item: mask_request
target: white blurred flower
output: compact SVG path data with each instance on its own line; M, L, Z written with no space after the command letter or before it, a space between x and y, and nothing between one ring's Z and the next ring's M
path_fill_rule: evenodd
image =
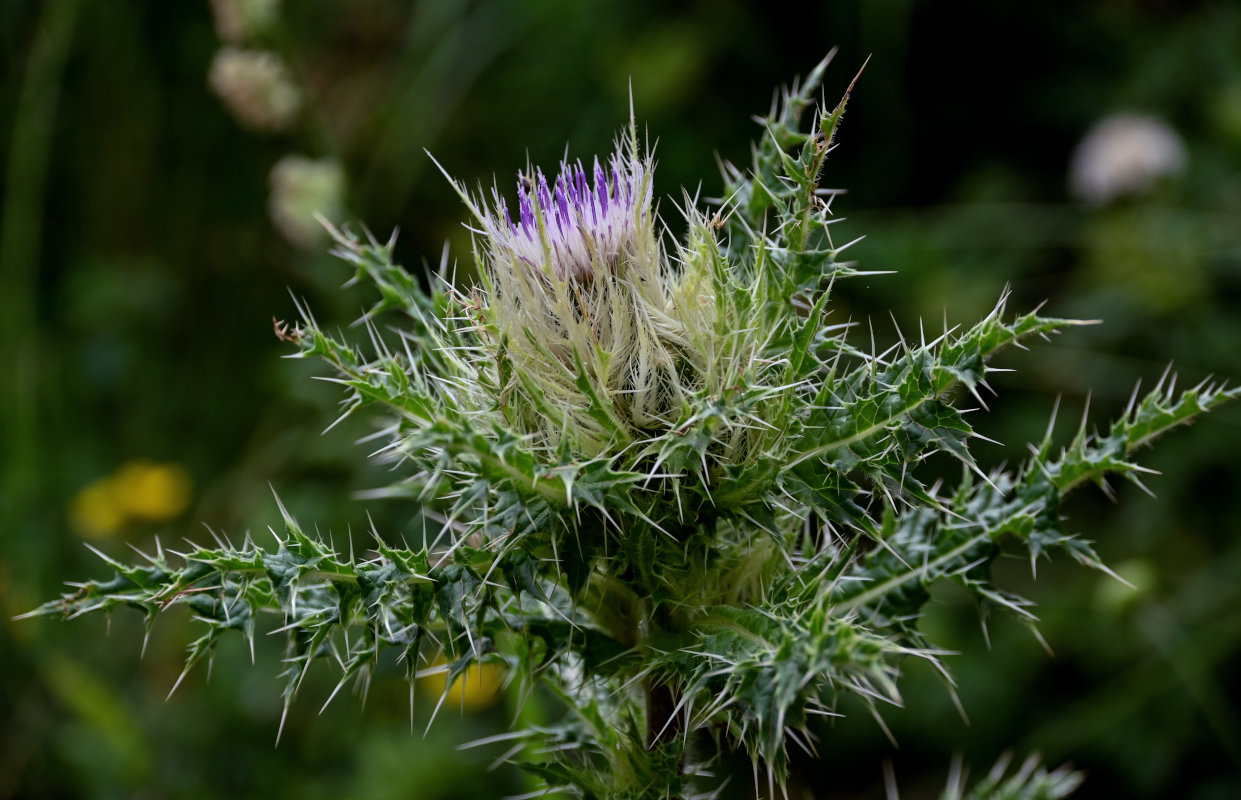
M1118 113L1105 118L1094 126L1077 146L1072 157L1069 180L1071 191L1077 198L1099 206L1123 196L1139 194L1145 191L1159 178L1181 172L1186 164L1185 146L1179 135L1165 123L1149 116L1127 113Z
M319 213L329 220L339 220L343 209L345 186L345 174L340 164L333 160L315 160L299 155L288 155L279 160L270 173L269 213L275 227L293 244L307 248L317 246L326 232L314 216Z
M237 120L245 126L258 131L273 132L284 130L293 122L301 107L301 95L286 66L276 54L271 52L224 47L216 55L210 67L208 82Z

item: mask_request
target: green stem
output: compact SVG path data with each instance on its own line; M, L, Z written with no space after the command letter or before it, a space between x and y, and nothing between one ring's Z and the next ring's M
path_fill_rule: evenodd
M647 735L646 744L648 750L652 750L665 743L674 741L683 734L685 728L684 713L676 708L679 700L673 689L665 684L649 680L645 687Z
M640 640L639 622L645 605L626 583L606 574L596 571L591 574L587 588L587 595L583 606L607 634L626 647L636 646Z

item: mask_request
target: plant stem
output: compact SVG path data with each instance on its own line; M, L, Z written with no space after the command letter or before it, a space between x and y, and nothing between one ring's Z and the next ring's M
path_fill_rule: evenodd
M672 689L665 684L650 681L645 686L647 734L646 741L648 750L653 750L658 746L674 740L683 733L685 728L684 715L677 709L678 699Z

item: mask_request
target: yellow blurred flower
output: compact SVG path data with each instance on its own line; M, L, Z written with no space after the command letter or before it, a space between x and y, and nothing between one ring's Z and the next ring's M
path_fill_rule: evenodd
M82 537L94 539L108 538L115 535L131 521L160 522L175 518L189 505L192 492L192 483L187 470L176 464L165 464L136 460L122 465L115 473L92 483L82 489L72 501L69 513L71 526Z
M471 664L444 693L449 672L449 668L444 657L440 655L431 665L430 669L443 666L442 670L426 673L421 679L425 688L437 696L445 693L444 707L459 707L471 711L481 710L493 704L499 696L504 676L502 668L494 663Z
M83 538L98 539L109 538L117 533L125 522L124 514L118 509L112 495L111 478L106 478L89 485L80 491L73 500L70 509L70 523L74 530Z
M129 516L152 522L159 522L176 517L188 506L191 493L191 480L186 470L177 464L161 464L144 461L133 461L124 465L118 470L113 479L115 498L121 510Z

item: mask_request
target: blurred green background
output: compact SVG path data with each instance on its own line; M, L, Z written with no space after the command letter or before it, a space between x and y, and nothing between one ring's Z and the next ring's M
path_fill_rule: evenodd
M269 484L302 521L362 546L368 512L391 539L417 535L417 509L350 496L385 479L356 440L371 430L363 418L320 433L335 417L338 394L272 335L272 317L294 318L293 293L323 321L348 325L369 298L338 287L349 274L325 255L310 210L401 234L397 254L411 268L438 262L445 241L469 271L463 209L423 148L464 181L508 184L519 167L604 152L627 117L631 84L639 123L657 143L657 191L673 228L681 189L718 195L717 157L743 164L773 90L840 46L824 95L833 103L869 54L825 181L849 191L835 201L843 241L868 234L851 252L867 268L899 271L842 288L836 320L873 318L877 339L894 339L888 308L906 333L977 320L1009 284L1017 311L1047 300L1049 312L1106 321L1000 358L999 396L976 427L1009 446L983 446L983 461L1012 463L1043 430L1058 394L1067 438L1092 391L1091 417L1102 423L1119 412L1139 377L1149 388L1170 361L1185 380L1241 375L1241 4L1122 0L1020 4L891 0L779 7L723 0L673 4L644 0L407 3L393 0L173 3L6 0L0 7L0 171L0 797L130 797L479 798L524 792L519 774L485 769L503 748L457 751L456 744L507 728L512 700L440 719L424 738L430 702L415 707L413 733L399 667L376 676L366 706L343 695L317 716L335 681L329 669L313 670L277 749L279 647L261 641L254 667L240 639L219 651L211 679L196 671L166 703L193 630L182 618L160 620L141 659L141 618L9 621L60 591L64 580L106 574L84 542L115 556L222 533L262 537L278 517ZM945 589L923 624L950 650L968 725L932 674L911 666L905 708L883 713L901 747L895 750L863 712L821 730L820 760L803 759L791 796L882 797L882 763L889 760L905 797L935 797L955 752L978 773L1007 750L1071 761L1090 774L1080 797L1241 797L1241 471L1236 468L1241 409L1229 408L1161 442L1148 458L1157 502L1126 484L1115 506L1094 489L1073 498L1066 513L1135 589L1070 566L1041 564L1037 584L1019 559L1000 565L1008 582L1037 598L1048 652L1016 622L992 619L989 651L970 603ZM1070 188L1073 150L1097 122L1119 111L1152 116L1173 131L1173 155L1132 180ZM1141 136L1117 143L1096 169L1141 169Z

